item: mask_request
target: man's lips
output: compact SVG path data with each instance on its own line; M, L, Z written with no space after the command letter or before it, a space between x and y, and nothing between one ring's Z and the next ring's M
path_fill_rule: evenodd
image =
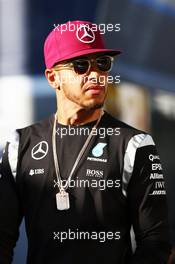
M93 94L97 94L101 93L104 89L105 88L99 85L91 85L89 86L85 89L85 92Z

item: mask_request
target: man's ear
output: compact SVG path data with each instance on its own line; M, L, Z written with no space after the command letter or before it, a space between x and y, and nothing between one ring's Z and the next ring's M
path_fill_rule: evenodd
M48 81L48 82L50 85L51 86L55 89L58 89L60 85L59 82L58 78L56 78L56 75L54 69L46 69L45 72L45 76Z

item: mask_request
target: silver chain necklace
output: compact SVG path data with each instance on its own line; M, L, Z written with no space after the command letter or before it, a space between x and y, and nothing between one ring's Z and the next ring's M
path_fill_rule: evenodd
M66 210L70 208L69 193L67 192L66 191L69 186L69 184L74 172L86 149L89 144L90 141L93 136L93 130L96 129L99 123L104 112L102 112L102 113L94 126L91 131L86 140L77 157L70 173L66 182L65 186L63 188L61 177L59 164L57 155L56 142L56 128L57 118L57 114L55 114L54 125L53 124L52 142L53 154L55 170L58 184L59 191L56 195L56 201L57 209L60 210Z

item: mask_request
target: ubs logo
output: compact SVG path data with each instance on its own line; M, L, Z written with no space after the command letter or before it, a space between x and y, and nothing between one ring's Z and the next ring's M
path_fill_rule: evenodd
M29 175L31 176L39 174L44 174L44 169L43 168L41 169L30 169Z
M40 142L32 148L31 155L33 159L38 160L42 159L47 155L49 147L48 148L48 143L46 141L42 141Z

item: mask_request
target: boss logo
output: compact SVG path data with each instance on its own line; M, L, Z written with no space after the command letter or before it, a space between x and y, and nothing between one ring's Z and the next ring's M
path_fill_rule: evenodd
M87 169L86 174L86 176L91 177L99 178L103 178L103 171L99 170L93 170Z

